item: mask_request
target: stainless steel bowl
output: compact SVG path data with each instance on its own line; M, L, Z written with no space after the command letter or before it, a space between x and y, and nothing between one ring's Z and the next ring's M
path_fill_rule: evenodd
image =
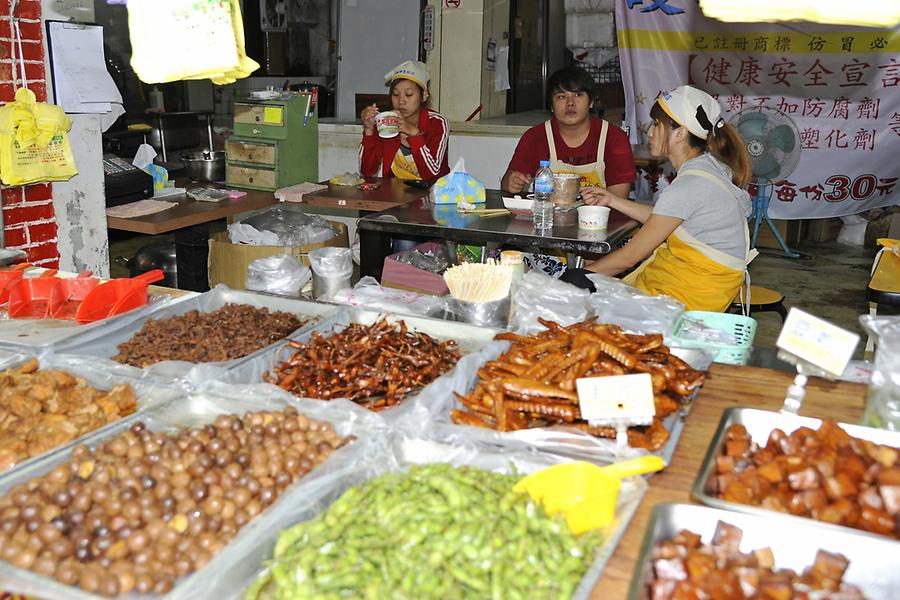
M190 153L183 154L181 158L185 166L188 176L194 180L210 182L225 180L225 160L226 154L222 151L199 151Z

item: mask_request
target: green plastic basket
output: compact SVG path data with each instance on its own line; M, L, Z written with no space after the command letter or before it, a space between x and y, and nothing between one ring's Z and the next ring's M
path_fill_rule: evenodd
M716 350L718 354L714 357L714 362L742 365L748 363L757 325L756 319L734 314L702 311L686 311L677 327L674 338L678 346ZM696 340L680 335L684 324L684 319L690 319L701 322L707 326L718 330L730 333L739 341L735 344L729 344Z

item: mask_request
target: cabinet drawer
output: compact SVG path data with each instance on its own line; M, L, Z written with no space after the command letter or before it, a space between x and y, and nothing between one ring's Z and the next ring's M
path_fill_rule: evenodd
M234 119L236 123L257 124L273 126L284 126L284 107L280 106L273 106L250 104L236 103L234 109Z
M273 190L277 188L277 176L276 171L267 169L259 169L237 166L229 163L226 167L226 176L227 184L242 187L247 187Z
M237 162L246 162L274 166L276 163L276 146L272 144L258 143L254 142L240 141L230 139L226 141L226 153L228 161Z

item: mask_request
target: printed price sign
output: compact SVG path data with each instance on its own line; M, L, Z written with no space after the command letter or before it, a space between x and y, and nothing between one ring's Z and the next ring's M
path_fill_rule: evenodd
M784 324L776 344L780 348L800 358L837 376L842 374L859 341L859 335L840 328L824 320L792 307Z
M582 417L593 424L598 423L605 426L632 425L649 425L655 415L655 408L651 378L648 373L576 379L576 385Z

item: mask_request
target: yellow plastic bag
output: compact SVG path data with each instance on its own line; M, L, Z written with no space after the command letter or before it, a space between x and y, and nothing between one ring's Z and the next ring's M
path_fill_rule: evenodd
M15 101L0 107L0 181L6 185L22 185L43 181L65 181L78 173L67 134L73 123L61 108L45 103L38 103L33 92L25 87L16 91Z
M209 79L218 84L230 83L247 76L259 68L259 64L247 57L244 46L243 23L238 0L130 0L128 4L129 26L132 48L132 67L140 79L146 83L161 83L187 79Z

